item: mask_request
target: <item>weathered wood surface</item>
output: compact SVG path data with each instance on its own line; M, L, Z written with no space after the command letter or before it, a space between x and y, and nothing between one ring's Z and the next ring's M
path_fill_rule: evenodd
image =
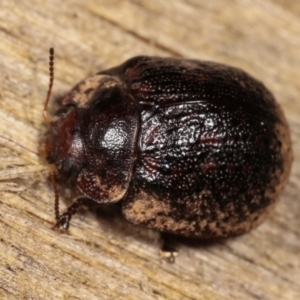
M23 1L1 0L0 11L0 255L0 299L265 299L300 299L300 77L300 2L277 0L256 1L244 0L208 1L204 0L142 1L85 0L50 1L32 0ZM132 225L122 219L104 220L89 215L84 221L77 217L73 220L69 235L58 233L50 229L53 224L53 192L47 176L47 167L38 154L39 145L46 128L42 116L42 109L48 83L48 49L51 45L56 48L56 60L54 94L64 93L81 79L100 70L120 63L132 56L141 54L184 57L214 60L241 67L262 80L272 90L284 109L290 125L294 147L294 163L290 182L276 210L264 224L249 234L217 244L195 247L180 245L180 255L174 266L158 259L158 234Z

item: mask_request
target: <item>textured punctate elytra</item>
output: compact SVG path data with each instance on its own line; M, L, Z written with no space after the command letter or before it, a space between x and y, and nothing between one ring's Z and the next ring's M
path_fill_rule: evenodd
M264 85L239 69L211 62L153 57L135 57L116 67L102 72L77 84L62 100L63 109L59 110L50 125L50 130L46 145L48 161L56 166L58 175L70 179L84 196L64 214L57 218L57 226L67 227L72 214L76 212L78 203L104 203L122 201L123 214L129 221L166 232L196 238L215 238L232 236L246 232L263 221L274 205L287 182L292 160L291 143L287 123L281 109Z

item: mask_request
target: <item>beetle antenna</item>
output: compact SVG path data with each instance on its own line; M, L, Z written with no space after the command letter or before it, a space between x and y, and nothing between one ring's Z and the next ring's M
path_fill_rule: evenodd
M51 121L47 111L48 107L48 105L51 94L54 78L54 48L51 47L49 50L49 85L47 95L44 106L43 115L46 123L50 124Z
M56 167L54 163L53 165L51 165L50 175L54 191L55 197L54 205L55 217L57 221L59 217L59 195L56 180Z

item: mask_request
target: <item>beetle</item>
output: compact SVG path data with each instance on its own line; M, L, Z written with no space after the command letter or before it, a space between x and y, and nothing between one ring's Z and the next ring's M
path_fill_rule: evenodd
M142 56L135 57L116 67L103 71L78 83L61 101L61 106L51 121L46 113L53 80L53 48L50 52L50 66L51 82L44 111L45 117L51 126L45 143L47 161L55 167L51 175L66 178L83 195L74 202L64 214L60 215L56 203L56 228L68 228L71 217L83 205L121 202L123 216L133 223L156 229L161 232L199 239L224 238L242 234L259 225L266 217L277 201L288 179L292 161L291 141L287 122L281 109L268 89L261 83L240 69L213 62L183 59Z

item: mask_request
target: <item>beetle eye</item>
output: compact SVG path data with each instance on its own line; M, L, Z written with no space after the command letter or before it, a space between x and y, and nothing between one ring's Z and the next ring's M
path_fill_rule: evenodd
M67 105L65 106L64 106L56 111L55 116L57 117L61 117L67 114L70 110L75 109L75 106L73 105Z
M64 160L61 166L61 170L65 176L70 176L73 169L74 165L72 158L68 158Z

